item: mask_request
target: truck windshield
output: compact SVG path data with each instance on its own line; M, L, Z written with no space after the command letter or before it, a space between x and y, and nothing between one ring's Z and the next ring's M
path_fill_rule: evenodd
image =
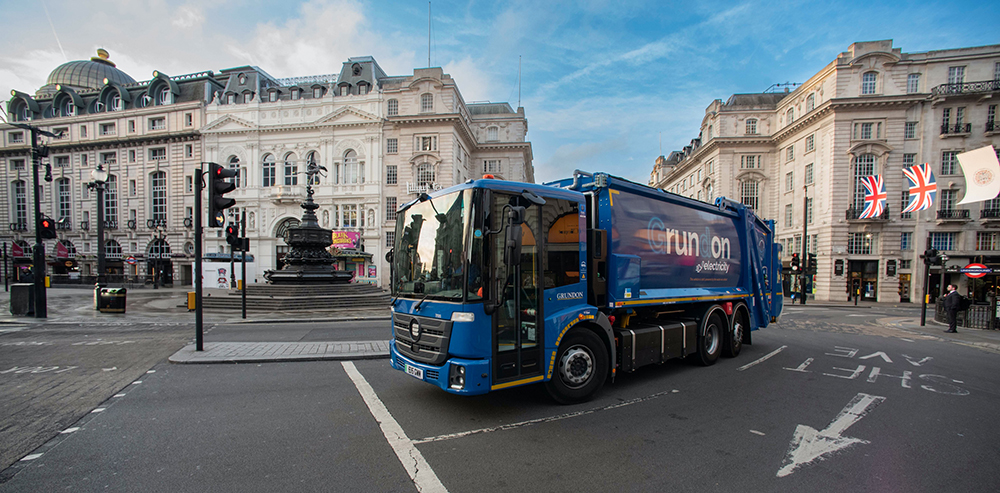
M456 300L463 299L467 252L466 246L470 238L469 232L472 206L472 189L451 193L414 204L399 214L396 227L396 238L393 260L394 294L405 296L409 295Z

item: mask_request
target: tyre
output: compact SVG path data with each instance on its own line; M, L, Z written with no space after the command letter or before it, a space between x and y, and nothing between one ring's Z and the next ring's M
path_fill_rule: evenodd
M699 335L698 340L697 362L703 366L708 366L712 365L718 360L723 343L724 326L721 318L718 313L713 313L709 318L705 328L704 333Z
M727 334L723 348L723 355L730 358L738 356L742 349L745 332L749 330L749 325L745 309L737 309L733 318L732 326Z
M551 379L545 385L552 398L561 404L569 404L587 401L596 396L605 383L608 374L609 358L605 346L596 334L586 329L575 329L564 338L557 351L554 372Z

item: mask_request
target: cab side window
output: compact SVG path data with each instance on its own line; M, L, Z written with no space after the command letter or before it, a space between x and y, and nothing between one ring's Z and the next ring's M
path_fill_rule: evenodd
M546 198L546 204L542 206L542 231L545 236L547 253L543 259L544 290L576 283L580 280L580 228L582 219L579 214L579 204L568 200Z

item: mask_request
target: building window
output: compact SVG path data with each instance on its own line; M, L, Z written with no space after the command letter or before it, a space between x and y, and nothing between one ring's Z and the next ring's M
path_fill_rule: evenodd
M995 251L1000 249L1000 232L994 232L977 232L976 245L976 250Z
M230 157L228 161L228 165L229 169L233 169L237 171L236 176L231 179L233 183L235 183L237 187L241 187L246 186L242 179L243 172L239 166L240 162L238 157L234 155Z
M761 156L743 155L741 158L741 169L756 169L762 167Z
M85 167L89 165L89 155L87 154L81 154L80 157L80 163L82 167Z
M70 165L70 156L56 156L53 163L54 167L59 168L68 168Z
M358 160L357 153L353 150L348 150L344 156L344 184L351 184L364 183L363 167Z
M167 217L167 182L165 172L160 171L152 174L151 177L152 192L151 196L152 202L152 219L159 221L165 221Z
M814 135L810 135L806 137L805 142L805 151L806 153L811 152L814 150L815 146L814 140Z
M189 158L193 157L193 145L191 144L186 144L185 147L185 157Z
M100 124L99 129L100 135L105 136L109 136L116 135L116 127L115 123L106 123L104 124Z
M421 151L437 151L437 138L435 137L425 136L427 137L419 137L419 145Z
M848 254L853 255L872 255L874 250L873 246L876 242L878 233L857 232L859 233L849 233L848 244Z
M942 124L944 129L942 133L947 133L947 129L950 125L951 108L942 108Z
M193 191L193 177L191 176L185 176L185 192L188 193L192 193Z
M388 231L390 232L386 232L386 248L390 249L394 248L395 235L395 231Z
M288 186L297 185L297 156L293 153L287 153L284 159L283 171L284 173L284 185Z
M786 113L786 125L791 125L794 121L794 108L789 108Z
M26 170L26 159L11 159L10 162L12 170Z
M793 225L793 204L785 204L785 227L790 229Z
M358 94L361 95L366 95L368 92L368 85L363 83L359 83L358 86Z
M253 93L251 92L244 92L242 96L242 102L246 104L252 102Z
M158 118L149 118L149 130L162 130L166 129L165 117L160 117Z
M108 179L106 182L104 195L105 203L104 215L106 220L113 221L117 221L118 211L118 203L117 194L118 190L117 181L117 176L109 174Z
M907 251L912 249L912 232L902 232L900 239L900 250Z
M917 122L905 122L904 133L904 139L912 139L916 138L916 134Z
M358 216L357 205L343 205L343 227L358 227Z
M903 168L907 168L912 167L916 165L916 154L912 153L904 153L903 156Z
M271 153L264 156L262 164L262 187L269 187L275 185L276 175L276 164L274 156Z
M71 217L71 195L70 180L66 178L61 178L57 180L58 206L58 220L69 220Z
M432 185L436 182L434 169L432 164L424 163L418 166L417 171L417 180L418 186L424 187Z
M172 103L172 94L168 86L166 86L159 90L158 97L158 103L161 105L166 105Z
M136 131L135 120L128 120L128 131L129 133L133 133Z
M235 104L235 94L233 93L228 93L226 96L226 104Z
M957 201L957 190L949 189L939 190L939 210L944 211L950 211L954 209Z
M957 158L958 151L942 151L942 158L941 175L953 175L957 174L958 167L957 166L958 163Z
M429 93L421 95L421 113L433 112L433 95Z
M321 98L323 94L323 89L320 87L314 87L313 90L313 98Z
M751 135L757 135L757 125L758 119L746 119L746 134Z
M931 247L940 251L954 251L958 233L954 232L931 232L930 235L931 243Z
M397 174L397 165L386 165L386 185L396 185L398 177Z
M862 75L861 95L871 95L876 93L877 72L867 72Z
M854 161L854 172L853 208L859 211L864 209L865 196L866 192L862 182L864 178L875 174L875 155L871 154L863 154L856 157Z
M860 123L860 131L858 137L862 140L868 140L872 139L872 132L874 125L873 123Z
M484 160L483 173L492 174L501 172L500 167L500 160Z
M100 163L104 166L111 166L116 164L117 160L117 153L113 152L109 152L105 153L100 153ZM67 165L68 163L68 157L67 159Z
M996 117L997 105L988 105L986 128L986 132L992 132L997 130L995 123Z
M806 220L808 224L813 224L813 198L806 198Z
M129 195L133 197L137 196L137 184L136 180L130 180L129 183Z
M159 161L166 160L167 156L166 155L166 148L153 148L149 150L149 159L152 161Z
M960 84L964 83L964 78L965 66L957 66L955 67L949 67L948 74L948 84Z
M794 177L793 172L788 172L785 176L785 192L792 191L794 187Z
M278 94L276 90L271 90L272 91L269 91L268 99L269 97L269 102L276 102Z
M386 197L386 219L389 221L395 221L397 216L397 197Z
M812 111L815 107L815 94L811 94L807 96L806 103L806 112Z
M912 268L912 260L906 259L902 259L899 263L899 269L902 270L908 270Z
M814 163L809 163L804 168L804 182L807 186L814 183Z
M292 100L296 100L300 99L300 89L294 87L291 91L291 98Z
M1000 81L1000 62L996 62L994 68L994 81Z
M491 126L487 128L487 141L490 142L499 141L498 132L498 127Z
M345 84L340 86L340 96L346 96L350 95L350 92L349 85Z
M12 183L15 211L15 222L20 225L27 225L27 205L26 182L22 180L17 180Z
M756 212L757 212L759 200L759 184L755 181L744 181L741 186L741 202Z
M794 158L794 145L790 145L786 150L786 161L792 161Z
M185 126L193 126L193 114L191 113L185 113Z
M920 74L909 74L907 80L907 93L910 94L919 93Z
M397 116L399 113L398 100L394 99L389 99L387 105L387 116Z
M387 146L386 150L387 154L396 154L398 151L398 138L388 138L386 142L387 142Z
M16 132L8 132L8 142L11 144L21 144L25 143L24 136L23 132L18 131Z

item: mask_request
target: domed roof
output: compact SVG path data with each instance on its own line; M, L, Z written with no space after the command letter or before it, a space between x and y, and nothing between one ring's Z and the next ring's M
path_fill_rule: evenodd
M131 76L116 68L115 64L109 60L109 52L98 48L97 55L89 60L72 61L61 65L51 72L47 80L46 87L54 87L58 85L68 86L76 90L99 89L104 86L104 79L120 84L127 84L136 82ZM44 88L38 91L43 92Z

